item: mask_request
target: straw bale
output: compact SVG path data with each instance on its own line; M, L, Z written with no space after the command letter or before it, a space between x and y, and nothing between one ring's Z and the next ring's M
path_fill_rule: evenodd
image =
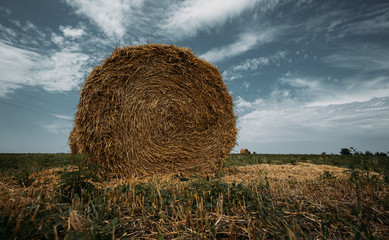
M250 153L248 149L243 148L240 150L240 154L245 155L249 155Z
M68 138L72 153L82 153L90 155L90 161L100 166L105 173L111 173L121 176L135 176L158 173L185 172L195 169L204 172L213 172L219 169L235 143L237 131L232 98L229 94L218 69L206 61L195 56L191 50L174 46L155 44L138 46L129 46L115 49L111 55L101 65L94 68L83 85L72 132Z

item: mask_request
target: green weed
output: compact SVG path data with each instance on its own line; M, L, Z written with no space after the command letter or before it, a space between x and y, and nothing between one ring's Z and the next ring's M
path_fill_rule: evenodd
M31 177L33 170L32 168L27 166L23 166L19 170L18 169L14 175L14 179L18 181L19 184L25 187L31 186L35 179Z
M73 155L71 161L71 163L76 166L76 170L72 171L73 170L62 172L61 177L61 181L59 185L59 189L65 198L66 197L72 200L72 196L84 197L84 199L88 199L89 195L96 189L92 182L95 181L99 181L98 177L94 173L97 166L88 163L86 159L89 156L83 155Z

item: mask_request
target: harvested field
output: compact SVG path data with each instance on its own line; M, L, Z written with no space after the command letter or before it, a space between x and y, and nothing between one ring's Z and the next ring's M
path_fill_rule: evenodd
M87 180L95 186L95 190L80 192L80 196L59 189L64 171L76 173L83 170L75 166L47 169L30 175L35 179L30 187L22 187L12 177L1 177L0 196L1 225L3 232L9 236L21 236L57 238L83 236L94 239L104 238L173 239L204 238L231 239L280 238L284 237L305 239L336 238L353 238L359 236L363 239L374 237L378 239L385 239L389 237L389 203L388 184L384 182L382 176L373 172L366 173L333 166L300 163L279 165L265 164L227 167L221 175L203 175L196 173L186 176L173 174L151 176L143 178L131 177L98 182ZM46 214L50 214L47 222L42 220Z

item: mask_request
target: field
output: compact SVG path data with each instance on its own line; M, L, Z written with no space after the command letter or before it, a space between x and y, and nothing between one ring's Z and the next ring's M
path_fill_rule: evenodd
M332 155L287 155L253 154L249 155L231 154L225 162L222 170L214 175L204 175L198 172L186 176L180 175L151 176L141 179L137 178L108 180L100 179L93 174L94 166L89 166L84 160L86 156L71 156L67 154L0 154L0 239L351 239L389 239L389 156L356 154L350 156Z

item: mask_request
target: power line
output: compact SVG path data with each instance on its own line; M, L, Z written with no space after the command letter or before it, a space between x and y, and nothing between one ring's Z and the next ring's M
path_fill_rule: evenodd
M64 118L59 117L54 114L50 114L35 110L27 108L25 108L22 106L17 105L10 103L0 100L0 102L14 107L22 109L28 111L36 113L58 119L65 120Z
M35 96L30 95L22 92L15 89L14 90L14 91L22 95L38 100L54 106L61 108L65 110L69 111L69 109L60 105L58 105L56 104L45 100L37 97Z
M65 107L54 103L38 97L25 93L16 89L12 89L13 91L25 96L35 99L39 101L44 102L47 104L49 104L63 109L69 111L69 110L70 109ZM6 82L14 84L15 84L19 85L17 83L10 81L1 79L0 81Z
M42 110L47 113L50 114L54 115L57 113L52 112L49 110L42 108L38 106L37 106L27 103L13 99L13 101L18 103L21 104L29 106L33 108L38 109L38 111Z

